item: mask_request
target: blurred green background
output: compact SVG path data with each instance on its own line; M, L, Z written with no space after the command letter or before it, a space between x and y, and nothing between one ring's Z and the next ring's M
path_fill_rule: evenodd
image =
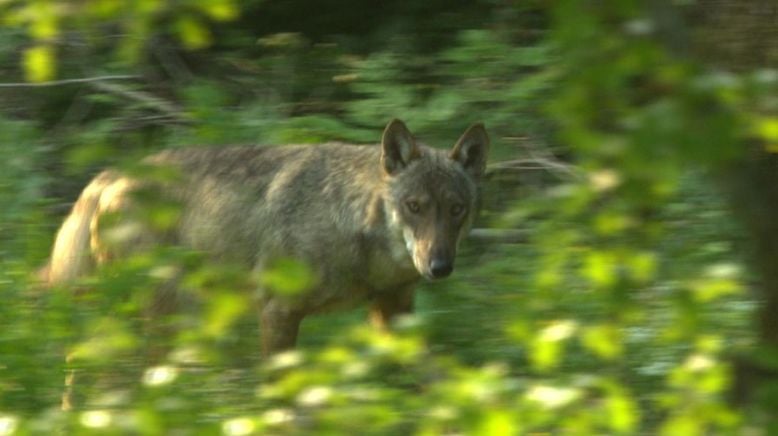
M0 367L0 434L465 434L488 435L535 434L778 434L778 4L771 0L532 1L478 0L352 2L343 0L8 0L0 2ZM493 141L482 216L457 261L457 271L448 281L420 286L415 317L403 321L391 337L367 328L364 309L305 320L299 351L261 362L255 317L240 290L246 279L173 247L118 263L81 283L90 290L77 298L65 289L44 290L34 275L45 262L57 227L86 182L105 166L127 165L158 149L201 145L311 143L333 140L376 144L384 124L399 117L424 141L446 149L471 122L485 121ZM160 341L142 333L143 301L170 265L188 265L187 285L202 303L177 321L187 326L169 345L172 352L160 366L147 367L142 350ZM76 411L59 410L65 373L78 369Z

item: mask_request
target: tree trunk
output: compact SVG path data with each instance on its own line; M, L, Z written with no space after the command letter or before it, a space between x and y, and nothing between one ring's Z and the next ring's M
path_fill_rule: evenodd
M743 359L736 362L736 394L740 400L752 401L756 390L766 385L778 383L778 367L775 362L771 363L763 356L778 355L778 154L766 152L765 144L758 141L743 145L744 155L722 172L722 182L730 197L735 214L741 218L752 242L753 270L758 276L758 289L760 304L759 315L755 325L761 343L757 350L758 359ZM689 54L707 65L737 72L778 68L778 0L699 0L690 10Z

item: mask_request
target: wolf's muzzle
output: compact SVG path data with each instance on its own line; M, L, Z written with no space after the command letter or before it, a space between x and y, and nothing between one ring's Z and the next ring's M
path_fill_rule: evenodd
M432 276L436 279L443 278L448 276L452 273L453 269L453 263L451 260L438 258L433 258L430 263L430 272Z

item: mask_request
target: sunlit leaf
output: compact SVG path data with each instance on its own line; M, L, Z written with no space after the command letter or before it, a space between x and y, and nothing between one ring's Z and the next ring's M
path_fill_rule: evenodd
M305 263L289 258L275 259L272 263L264 268L260 279L263 285L267 286L272 291L284 295L293 295L310 290L315 281L315 277L311 269Z
M594 220L594 228L600 233L604 235L611 235L625 230L631 223L630 217L622 213L609 212L605 212L597 215Z
M178 368L171 366L155 366L157 367L148 368L143 375L143 383L149 386L154 386L154 387L166 385L174 381L178 377L179 373Z
M585 328L582 337L582 341L584 346L592 351L600 357L606 359L614 359L622 354L623 347L622 336L620 331L616 326L605 324Z
M476 434L484 436L501 435L512 435L519 434L519 430L516 419L510 412L500 409L487 411L476 432Z
M122 353L135 349L138 345L139 339L128 327L116 319L105 317L94 322L90 336L85 340L75 345L70 356L76 360L81 360L104 361L115 357Z
M701 420L696 419L693 416L681 415L672 417L663 423L660 434L664 436L675 436L679 435L690 436L703 435L703 430Z
M159 202L159 203L147 208L146 213L147 211L150 224L156 229L161 230L170 230L179 222L181 215L181 209L180 205L173 203Z
M154 13L164 7L165 0L136 0L135 5L136 10L141 13L145 15L149 15Z
M524 397L531 402L536 403L547 409L556 409L567 405L577 400L582 396L583 392L579 389L568 387L558 387L546 385L536 385L529 388Z
M312 407L321 406L328 402L333 395L333 390L330 386L312 386L307 388L298 395L296 399L297 403L304 406Z
M81 413L79 420L80 424L85 427L95 429L101 429L109 427L113 424L114 418L111 412L106 410L91 410Z
M530 348L530 359L535 367L542 370L551 368L558 364L564 349L564 341L570 337L577 329L577 324L569 320L563 321L555 321L540 331L532 340Z
M726 343L720 336L716 335L703 335L698 338L696 342L696 346L701 352L708 353L712 354L721 352L724 348Z
M205 3L201 6L208 16L218 21L227 21L237 18L239 11L233 0L219 0Z
M55 38L59 33L59 26L57 20L57 16L51 11L46 11L46 12L37 16L32 22L30 26L30 33L32 37L38 40L45 40Z
M551 342L558 342L569 338L576 330L578 326L576 322L571 320L562 320L558 321L555 321L551 323L546 327L542 329L538 336L539 340Z
M562 345L557 342L534 340L530 349L530 360L535 367L541 370L548 369L557 365L563 350Z
M634 431L639 422L638 407L636 403L624 393L617 389L613 389L609 394L605 402L605 406L609 417L610 427L615 431L621 433L630 433Z
M774 117L775 118L765 118L758 120L756 130L759 136L765 141L767 151L774 153L778 153L778 118Z
M622 176L617 171L610 169L604 169L602 170L596 171L589 174L589 182L594 190L600 192L604 192L609 191L619 186L622 182Z
M225 293L220 295L211 296L209 300L209 310L204 328L204 332L211 337L218 337L223 335L228 327L235 322L238 316L246 312L249 305L246 304L246 298L242 295Z
M606 288L613 285L617 279L615 270L616 264L616 258L612 253L604 251L592 251L584 258L583 273L596 287Z
M736 294L742 291L743 287L738 279L739 271L736 265L728 264L720 264L706 270L706 277L695 280L691 284L691 288L694 292L694 296L700 301L707 302L726 296Z
M634 280L640 283L646 282L652 279L656 273L657 265L657 257L655 253L649 252L638 252L628 257L626 261L626 265L629 269L631 275Z
M177 27L178 34L186 48L193 50L205 48L211 44L212 38L210 31L203 23L190 16L184 16L178 20L176 28Z
M31 82L44 82L53 78L55 74L55 58L53 46L45 45L37 45L25 50L23 54L23 65L26 79Z
M241 417L239 418L234 418L223 422L222 427L223 433L228 436L244 436L256 434L258 425L256 419L245 417Z
M87 4L87 9L92 13L97 16L102 17L109 17L119 11L121 7L121 3L114 0L95 0Z

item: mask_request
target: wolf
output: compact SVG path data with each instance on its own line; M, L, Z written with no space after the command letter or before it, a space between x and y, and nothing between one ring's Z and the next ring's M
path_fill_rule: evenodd
M56 236L47 273L50 285L69 283L98 266L137 250L157 244L175 244L196 250L215 262L228 262L259 274L279 259L293 259L309 267L313 280L305 292L292 296L282 295L262 286L254 292L259 316L262 354L266 356L295 346L301 321L308 315L365 302L370 304L370 321L379 328L388 328L395 316L413 311L413 289L422 278L433 280L449 276L453 271L457 247L471 226L479 208L480 183L484 175L490 140L482 123L471 125L448 152L419 143L401 120L393 120L385 127L379 146L328 143L317 145L253 146L172 149L150 157L145 163L157 168L174 168L179 176L172 181L146 181L143 177L112 170L102 172L84 189ZM142 190L158 191L181 207L173 224L161 232L124 219L124 237L118 245L105 228L117 216L137 218L139 206L134 194Z

